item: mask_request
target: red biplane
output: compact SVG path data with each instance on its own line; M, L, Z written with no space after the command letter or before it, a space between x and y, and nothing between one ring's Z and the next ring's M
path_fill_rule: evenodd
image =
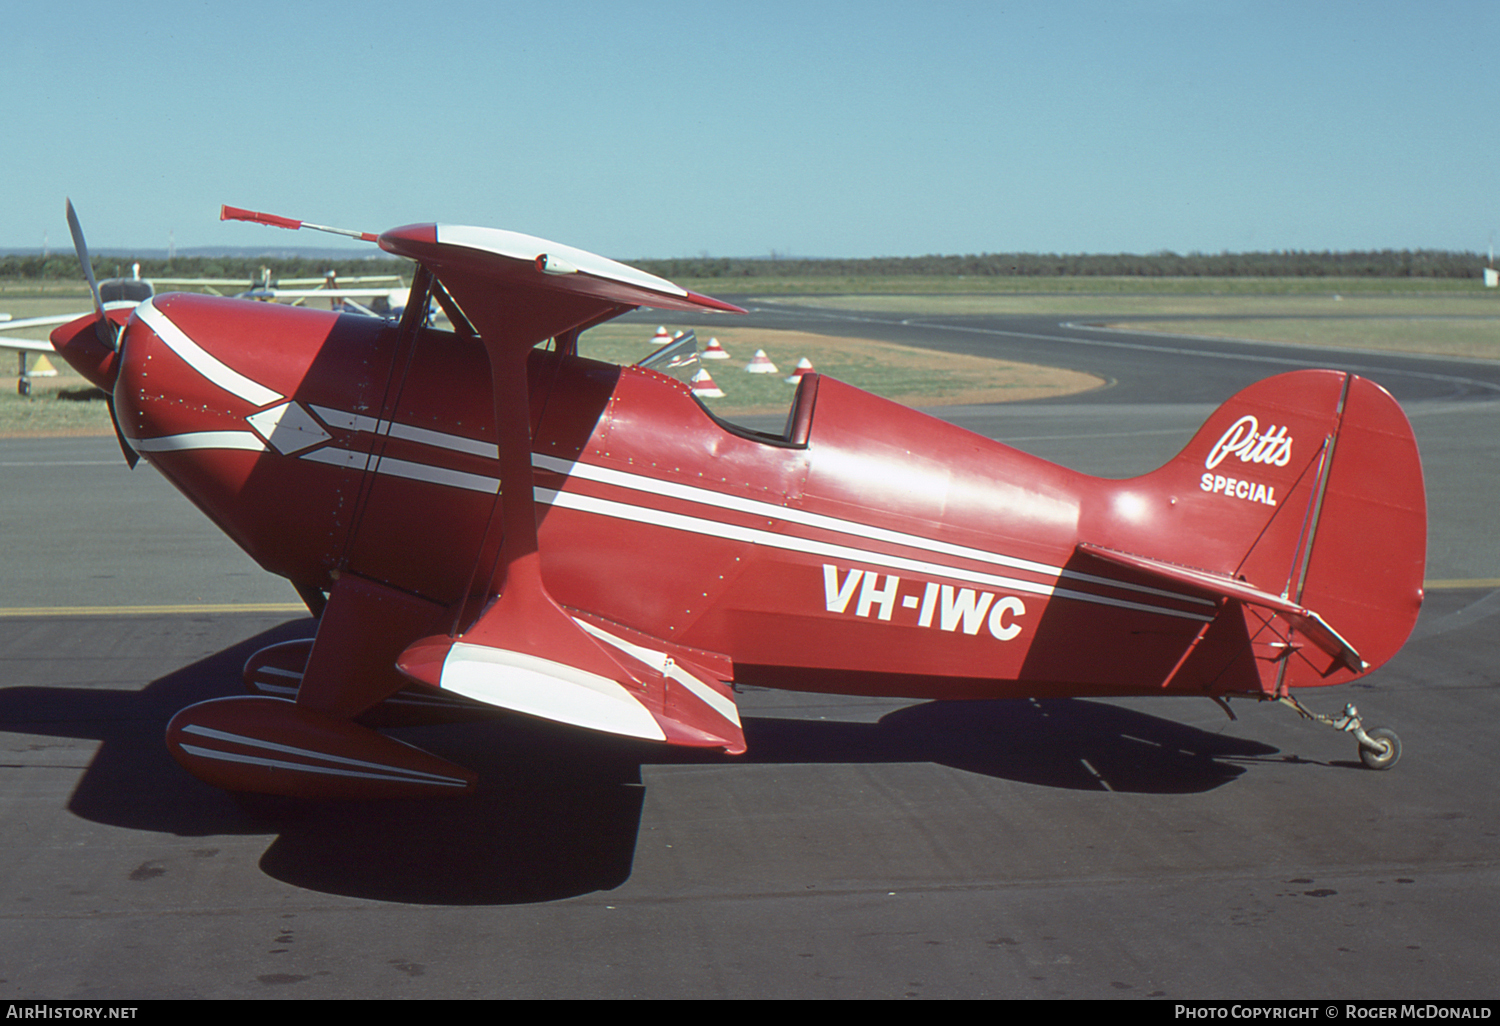
M192 774L223 788L317 798L464 793L476 784L472 772L382 734L361 721L442 697L633 738L740 753L746 749L733 685L931 699L1175 695L1293 700L1292 689L1347 683L1383 664L1406 640L1421 606L1426 524L1422 471L1411 429L1396 401L1371 381L1332 369L1288 373L1254 384L1226 402L1168 465L1134 480L1106 480L1073 472L815 373L803 376L781 433L753 431L718 419L680 382L650 369L599 364L576 354L578 333L640 306L697 314L741 311L609 259L529 236L486 228L425 224L355 235L416 262L416 276L400 322L195 295L157 295L128 312L98 310L53 332L57 352L110 394L121 443L155 466L267 570L289 579L319 619L315 638L260 650L243 670L250 694L201 702L180 711L167 729L170 751ZM1392 731L1365 731L1351 706L1331 724L1355 733L1367 764L1386 767L1400 754ZM302 222L227 208L222 216L296 228ZM453 330L428 323L435 302Z

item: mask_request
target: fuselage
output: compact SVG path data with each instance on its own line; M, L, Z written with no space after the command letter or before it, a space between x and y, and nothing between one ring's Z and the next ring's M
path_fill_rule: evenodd
M814 690L956 698L1070 694L1254 692L1264 683L1242 635L1199 648L1203 672L1182 673L1183 652L1217 614L1213 601L1120 568L1101 567L1077 556L1079 538L1104 538L1124 551L1149 551L1180 527L1179 499L1075 473L831 379L815 379L800 390L787 435L758 434L722 424L682 384L660 374L536 350L529 363L535 490L544 581L557 603L681 645L729 656L741 683ZM444 607L458 607L476 577L499 491L490 365L476 341L432 328L403 339L394 325L374 319L188 295L167 295L142 304L128 325L114 387L117 418L131 444L265 568L306 588L328 588L337 574L355 573Z

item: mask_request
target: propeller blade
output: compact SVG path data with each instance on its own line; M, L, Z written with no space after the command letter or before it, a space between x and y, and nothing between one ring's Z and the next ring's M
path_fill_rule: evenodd
M133 470L139 462L140 456L130 445L123 433L116 415L114 400L113 396L106 396L106 400L112 425L123 456L129 468Z
M96 318L96 330L100 339L111 349L118 351L119 341L114 323L106 314L100 291L92 269L86 243L79 220L69 197L66 201L66 216L76 252L91 292ZM139 456L126 440L116 415L113 396L106 395L106 399L113 429L128 467L133 470L139 461Z
M90 289L97 320L96 329L101 340L112 349L118 348L114 325L106 316L99 288L92 269L87 247L79 220L69 197L66 201L66 215L75 250Z

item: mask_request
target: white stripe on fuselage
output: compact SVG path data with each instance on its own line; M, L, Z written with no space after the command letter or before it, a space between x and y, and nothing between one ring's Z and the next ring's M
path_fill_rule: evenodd
M693 533L738 540L764 547L972 582L1024 593L1061 597L1201 621L1212 616L1058 587L1053 582L1067 579L1213 608L1215 603L1197 596L1078 572L1058 566L911 534L588 463L533 452L532 465L543 470L612 487L847 536L860 541L899 545L938 556L955 557L1042 576L1050 580L1037 582L884 553L850 545L817 541L757 528L740 527L715 518L672 513L651 506L581 495L575 492L535 487L534 499L555 506ZM297 458L493 495L500 491L500 479L427 462L396 459L327 444L301 453ZM144 322L193 368L221 387L260 406L282 399L281 394L248 379L203 350L149 301L136 309ZM396 438L422 445L496 460L499 453L495 443L321 406L310 407L329 427ZM246 432L199 432L137 440L137 449L147 452L202 448L265 450L259 438Z
M310 408L329 426L355 431L393 437L439 448L468 453L492 460L498 459L498 446L494 443L367 416L314 405Z
M431 464L397 459L390 457L377 457L359 451L332 447L324 447L301 454L300 458L361 471L372 468L376 473L494 495L499 492L500 479Z
M129 440L132 448L141 453L176 451L195 449L225 449L263 452L267 447L260 437L250 432L230 431L204 431Z
M680 484L587 463L564 460L543 454L533 453L533 466L568 476L666 497L703 504L778 521L854 536L864 540L885 542L1048 576L1099 584L1212 607L1215 602L1176 592L1068 570L1061 567L846 520L763 501L738 497L696 486Z
M1056 596L1204 622L1213 620L1211 616L1095 594L1058 588L1054 585L1017 579L842 545L823 542L645 507L537 487L536 500L555 506L670 529L842 561L871 564L895 570L970 582L1006 590L1052 597Z
M196 343L160 310L152 298L136 307L135 314L175 353L197 372L214 384L258 407L265 406L284 398L281 394L247 377L225 364Z
M827 559L879 566L892 570L957 580L1014 592L1059 597L1205 622L1213 616L1076 590L931 561L898 556L848 544L826 542L728 523L719 519L674 513L653 507L536 486L533 493L537 502L572 510ZM1044 564L806 512L793 510L689 486L679 486L588 464L568 463L571 472L581 477L619 474L636 480L619 486L652 493L678 491L678 499L694 493L691 501L848 535L864 540L885 541L942 555L958 556L1044 575L1055 581L1064 578L1146 593L1189 603L1213 605L1197 597L1064 570ZM380 458L376 472L486 494L496 494L500 480L434 464ZM236 435L264 450L255 435L235 432L203 432L195 436L191 446L170 443L187 435L142 440L142 445L166 448L249 448L232 439ZM324 446L299 457L359 471L374 458L360 451ZM545 469L555 458L536 453L534 461ZM210 436L224 436L224 445L213 445Z

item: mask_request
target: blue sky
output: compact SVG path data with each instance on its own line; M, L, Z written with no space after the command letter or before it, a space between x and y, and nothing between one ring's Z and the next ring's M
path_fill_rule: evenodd
M1388 2L867 2L398 3L160 2L142 5L61 2L8 10L0 58L0 127L10 150L0 211L0 247L68 246L62 199L71 194L94 248L214 245L325 244L331 237L216 221L221 202L364 231L429 220L525 231L618 258L783 254L850 257L996 251L1117 252L1397 248L1485 249L1500 221L1500 6L1492 0Z

